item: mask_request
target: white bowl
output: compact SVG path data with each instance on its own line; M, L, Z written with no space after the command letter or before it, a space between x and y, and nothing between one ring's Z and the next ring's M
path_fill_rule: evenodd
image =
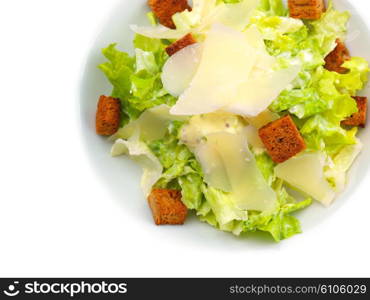
M117 204L122 208L123 216L132 218L132 231L137 226L145 226L147 233L156 235L160 238L171 239L177 243L195 244L209 247L229 245L245 247L257 247L269 245L274 245L271 238L263 234L251 234L247 236L237 237L217 230L197 220L194 216L190 217L185 226L168 226L160 227L154 226L147 203L139 187L141 172L139 166L125 157L113 158L109 155L111 144L107 139L95 135L95 115L97 99L102 94L110 94L112 88L102 73L98 70L97 66L104 61L100 50L115 41L121 50L132 51L132 40L134 35L129 28L128 24L148 24L144 13L148 11L145 0L135 1L122 1L114 9L99 33L88 57L82 80L81 91L81 118L83 134L85 139L87 152L95 169L112 193L112 198L117 200ZM359 135L365 146L361 154L350 171L348 188L335 201L330 208L326 208L316 203L309 208L297 214L301 222L303 231L306 232L317 226L324 220L335 218L335 212L346 202L351 201L351 197L367 174L370 154L370 130L364 129ZM349 0L335 0L335 7L340 10L349 10L353 15L350 21L347 44L353 56L363 56L370 62L370 41L368 28ZM361 94L369 95L370 88L369 84Z

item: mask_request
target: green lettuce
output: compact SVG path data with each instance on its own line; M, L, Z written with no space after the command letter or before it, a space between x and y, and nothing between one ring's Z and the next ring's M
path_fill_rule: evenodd
M203 196L201 192L201 188L203 181L202 171L200 165L188 148L184 145L179 143L178 136L179 131L184 122L178 121L172 121L168 127L168 130L165 136L161 139L150 142L148 146L160 161L164 169L161 176L156 184L156 187L181 189L183 197L182 200L189 209L197 209L200 207Z
M275 165L276 165L272 160L270 156L265 152L263 152L263 153L255 155L257 166L260 170L265 179L268 183L270 186L274 182L276 178L274 170Z
M280 27L276 23L277 19L276 16L285 16L284 9L280 9L281 5L279 1L264 0L260 3L278 2L275 6L268 4L264 4L265 7L278 7L279 12L275 12L262 16L258 16L256 24L260 27L262 33L269 27L271 31L276 30L274 40L267 43L268 50L276 55L280 54L295 56L298 54L304 55L307 57L300 57L312 61L323 61L323 58L335 48L337 39L344 40L347 30L347 25L350 15L347 11L341 12L334 9L331 0L327 10L319 20L313 21L306 21L305 26L299 26L296 20L288 19L284 22L291 23L292 30L288 30L284 33L277 29ZM303 59L303 64L308 62ZM309 57L307 54L311 54Z
M310 26L312 27L312 38L318 41L323 56L325 56L331 52L335 48L337 39L344 40L347 30L347 24L351 14L347 11L341 12L334 9L333 2L334 1L330 0L328 7L325 14L318 20L310 22Z
M263 213L251 212L249 215L249 219L243 225L243 231L254 231L258 230L270 233L274 239L277 242L290 237L301 232L300 223L298 219L291 215L291 213L301 210L309 206L312 202L311 198L298 202L293 197L289 195L285 189L280 186L277 189L278 200L279 206L274 212L261 212Z
M356 140L358 141L354 144L343 147L341 151L331 159L325 168L325 175L332 187L338 192L342 192L345 187L347 179L346 177L346 173L350 168L355 160L362 150L363 146L360 140Z
M348 20L350 16L348 12L339 12L333 8L332 2L330 2L326 13L319 20L306 22L304 26L293 32L279 34L270 21L271 17L264 17L268 21L259 20L257 23L261 31L266 31L266 26L275 32L276 38L266 41L267 48L270 53L278 58L282 65L286 65L298 63L302 64L302 70L297 79L273 101L269 108L275 112L288 112L297 117L296 122L305 140L309 150L317 150L324 151L331 156L335 156L343 147L355 144L357 129L342 128L341 121L358 111L356 103L352 97L366 85L369 69L368 61L359 57L353 57L342 65L349 70L344 74L329 71L324 68L326 55L333 50L336 45L336 40L345 38Z
M315 150L324 150L330 155L334 155L340 151L343 146L356 144L356 138L357 128L348 129L341 127L341 122L345 119L358 111L356 103L352 97L357 91L362 89L367 81L367 75L369 71L368 63L363 58L354 57L343 64L349 71L344 74L329 71L322 69L318 70L319 75L317 77L316 90L321 100L327 102L327 108L321 111L318 109L315 115L306 114L305 108L314 107L315 103L309 101L306 103L302 103L301 113L293 107L289 109L291 113L295 113L299 117L309 117L301 128L301 132L308 144L308 148Z
M316 115L308 120L304 125L301 130L301 132L306 141L308 149L315 151L318 150L326 151L330 155L334 155L343 147L347 145L352 145L356 143L356 138L357 128L353 128L349 130L346 130L341 127L339 123L331 122L321 115Z
M261 3L259 9L267 13L267 15L274 16L287 16L288 12L288 11L282 0L261 0L260 3Z
M231 222L234 224L235 221L244 221L248 219L248 211L239 209L235 203L231 195L215 188L208 186L204 184L202 187L202 191L208 203L220 229L223 230L229 231Z
M282 92L280 96L272 103L270 109L276 112L288 111L300 118L307 118L332 109L344 94L347 94L347 102L349 102L348 97L354 95L356 91L362 89L364 82L366 82L368 69L367 62L360 58L352 58L351 61L345 63L350 71L346 74L339 74L334 72L330 72L324 69L325 59L328 53L332 51L336 45L336 40L345 38L346 31L346 27L349 17L349 13L336 11L330 2L327 12L318 21L310 21L304 26L293 32L278 35L275 39L266 43L268 51L279 58L281 64L286 65L299 62L302 66L302 71L291 87ZM349 104L346 114L350 115L353 111Z
M273 211L260 212L248 211L248 216L246 220L246 212L242 211L237 208L228 194L216 189L204 186L202 187L206 201L201 207L197 214L201 220L221 230L231 232L237 235L244 233L259 231L264 231L269 233L274 239L277 242L297 234L301 233L300 221L291 214L299 210L301 210L312 204L311 198L298 202L291 196L287 192L280 184L277 188L278 202L277 208Z
M138 118L143 111L161 104L166 104L171 106L176 102L176 98L170 95L164 88L160 77L162 68L168 57L165 51L166 44L158 39L153 39L136 34L134 41L135 51L135 56L131 57L127 53L120 51L116 48L116 44L112 44L102 50L103 54L108 61L99 66L113 86L112 96L120 99L122 106L122 110L123 116L122 121L122 125L126 124L131 120Z
M329 112L325 114L331 119L335 119L340 121L353 114L357 110L355 102L351 97L364 87L367 81L367 75L369 71L368 63L362 58L354 57L342 65L350 70L344 74L329 71L320 66L313 72L309 81L304 88L296 88L283 91L275 101L271 104L270 109L276 112L280 112L288 110L299 118L305 118L313 116L320 113Z

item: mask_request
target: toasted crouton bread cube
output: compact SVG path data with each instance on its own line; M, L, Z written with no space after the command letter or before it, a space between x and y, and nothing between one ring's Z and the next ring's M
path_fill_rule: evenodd
M345 63L344 62L350 59L350 54L344 43L338 39L336 40L337 45L335 49L330 53L329 53L325 59L325 68L330 71L334 71L343 74L347 72L349 70L341 66Z
M367 115L367 97L362 97L356 96L358 97L353 97L356 101L358 109L358 112L354 114L342 122L342 125L349 126L358 126L365 127L366 123Z
M188 4L188 0L148 0L148 4L157 18L161 24L165 26L173 29L175 28L175 24L173 23L172 16L176 13L181 12L187 9L188 9L190 12L191 8Z
M324 0L288 0L288 4L291 18L294 18L310 20L315 20L320 19L322 15L325 10L325 5Z
M171 56L175 54L177 52L186 47L195 43L196 43L196 41L192 35L190 33L173 43L165 49L168 55Z
M181 192L177 190L163 189L153 189L151 193L148 198L149 205L152 211L153 217L156 225L165 225L163 224L176 225L183 224L187 216L187 210L186 206L182 203L181 198Z
M96 115L96 134L107 136L116 133L119 128L121 112L121 107L120 100L115 98L102 95L99 99Z
M273 161L277 163L281 163L287 160L302 151L306 148L305 142L290 115L287 115L277 120L272 122L259 129L259 135L261 139Z

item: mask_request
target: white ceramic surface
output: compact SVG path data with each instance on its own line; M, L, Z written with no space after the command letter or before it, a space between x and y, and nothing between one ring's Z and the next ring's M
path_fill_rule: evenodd
M270 238L263 234L251 234L247 236L235 237L230 234L221 232L199 221L193 216L189 218L185 226L163 227L159 228L153 225L150 211L139 187L141 172L140 168L126 157L113 158L108 154L112 143L96 135L94 129L94 119L97 99L100 94L110 94L111 87L101 72L97 69L97 65L104 61L101 49L111 43L116 42L119 48L126 51L132 51L132 42L133 34L129 29L128 24L146 24L145 12L148 11L145 0L135 1L123 1L112 9L112 13L108 16L99 33L88 57L82 80L80 97L82 130L87 152L91 162L101 179L111 191L112 196L120 207L132 217L132 231L138 226L145 226L149 234L157 235L158 241L162 239L171 240L179 245L192 244L202 247L246 247L250 248L277 247ZM365 146L363 151L350 171L348 188L336 200L331 207L325 208L318 204L314 204L309 208L297 214L302 224L303 231L307 232L324 221L328 221L336 217L336 211L341 209L343 204L351 201L351 197L363 182L368 170L370 151L370 129L364 129L359 135ZM362 56L370 61L370 41L368 28L349 0L335 0L336 9L345 9L351 11L353 16L350 22L347 44L353 56ZM361 94L369 95L370 87L368 86ZM288 239L282 243L289 243Z

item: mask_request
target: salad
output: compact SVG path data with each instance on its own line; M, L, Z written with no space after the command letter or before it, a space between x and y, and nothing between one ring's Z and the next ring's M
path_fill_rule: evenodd
M112 156L127 155L143 167L141 187L152 211L155 224L183 224L189 211L193 213L201 220L220 230L230 232L236 235L257 231L268 232L276 242L301 232L300 222L293 214L310 206L314 200L328 207L346 187L347 172L363 147L357 135L366 122L367 98L357 96L367 82L369 67L365 58L351 56L345 44L349 12L335 10L335 1L329 1L326 6L323 0L289 0L287 4L281 0L194 0L189 3L185 0L148 0L151 10L147 15L150 24L146 26L130 25L135 34L133 55L120 51L115 43L102 50L106 60L99 67L113 86L111 96L100 96L96 118L96 132L108 137L113 144L111 151Z

